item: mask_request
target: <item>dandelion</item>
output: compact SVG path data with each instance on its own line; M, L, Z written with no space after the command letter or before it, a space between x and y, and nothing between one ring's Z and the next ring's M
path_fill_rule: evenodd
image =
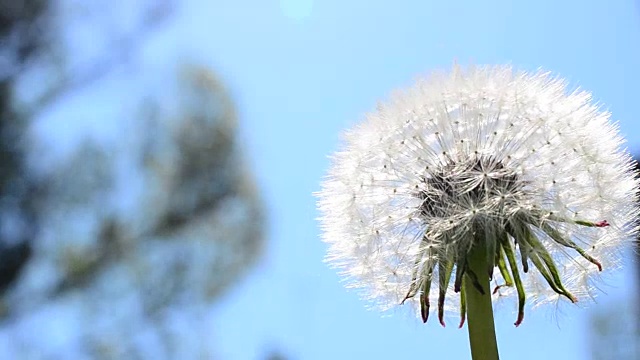
M333 156L333 163L318 195L324 241L329 244L328 262L341 270L348 284L384 310L397 306L410 306L425 323L433 310L444 327L446 313L458 312L462 328L467 316L473 359L488 358L478 354L498 352L486 343L495 343L492 302L499 299L512 298L517 309L516 326L523 322L526 302L541 304L558 301L574 302L595 297L600 270L618 267L622 246L633 238L638 213L635 176L630 155L620 148L624 142L607 114L591 103L590 93L579 91L567 94L564 82L545 73L526 74L504 66L462 69L456 66L450 74L436 74L397 94L345 134L344 148Z

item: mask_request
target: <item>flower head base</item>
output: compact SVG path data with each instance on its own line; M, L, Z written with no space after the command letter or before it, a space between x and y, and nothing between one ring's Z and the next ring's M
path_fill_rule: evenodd
M350 283L385 309L398 304L411 303L426 323L431 303L436 301L439 320L444 325L445 310L459 308L463 324L466 310L463 282L470 282L483 294L477 274L468 267L469 255L479 247L487 257L487 274L495 282L494 299L516 292L518 302L517 327L522 321L527 296L541 304L562 297L572 302L584 295L591 295L596 271L616 266L621 245L632 238L636 230L633 225L638 213L636 202L636 181L629 155L619 149L622 141L607 115L589 103L590 95L579 91L566 96L563 83L544 74L513 73L509 67L474 68L464 72L456 67L451 75L434 76L396 97L347 134L345 149L335 155L333 165L318 197L325 240L330 246L328 261L342 269Z

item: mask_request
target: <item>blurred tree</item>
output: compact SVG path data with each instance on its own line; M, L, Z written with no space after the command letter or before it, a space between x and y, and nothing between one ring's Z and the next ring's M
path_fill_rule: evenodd
M175 6L171 1L146 1L0 0L0 60L4 72L0 78L0 286L3 296L4 317L0 325L0 358L154 358L212 358L216 346L210 337L215 328L210 315L210 305L255 262L262 249L263 215L251 173L246 169L237 136L237 116L229 96L216 76L204 67L182 64L155 66L156 54L147 59L139 53L148 35L169 19ZM152 62L156 71L148 74Z
M589 343L592 350L592 360L640 360L640 332L638 326L638 320L640 316L637 305L637 301L620 300L606 312L595 313L592 318L592 325L590 331Z
M44 30L48 21L47 12L47 2L43 0L29 0L22 2L10 0L0 0L0 178L0 295L9 287L18 275L31 254L30 241L35 234L36 226L35 213L28 195L33 186L26 175L24 160L25 151L19 141L20 135L25 129L26 119L19 117L13 106L13 82L23 69L41 50L45 41Z

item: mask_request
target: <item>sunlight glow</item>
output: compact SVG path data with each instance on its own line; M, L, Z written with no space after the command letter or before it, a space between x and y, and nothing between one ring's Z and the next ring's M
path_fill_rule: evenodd
M313 4L313 0L280 0L280 6L282 11L285 16L289 18L297 21L301 21L310 16L312 11Z

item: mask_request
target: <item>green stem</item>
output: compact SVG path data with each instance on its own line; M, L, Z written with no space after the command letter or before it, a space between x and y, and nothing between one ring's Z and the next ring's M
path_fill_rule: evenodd
M476 286L468 274L464 281L467 311L467 316L470 346L473 360L498 360L499 358L496 339L491 294L489 274L486 272L489 265L485 245L481 243L473 246L467 257L468 272L474 272L477 281ZM484 295L475 287L479 284L483 290Z

